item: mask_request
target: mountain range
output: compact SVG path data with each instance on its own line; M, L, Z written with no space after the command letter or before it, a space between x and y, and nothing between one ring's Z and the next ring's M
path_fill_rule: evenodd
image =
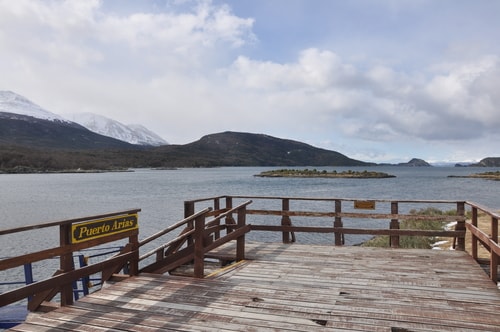
M32 168L46 170L81 168L173 167L259 166L292 166L305 165L316 166L323 165L354 166L371 165L362 161L352 159L337 152L318 148L300 142L277 138L263 134L228 132L207 135L197 141L184 145L169 145L157 135L141 126L126 126L116 121L92 114L79 114L70 117L71 121L46 110L14 92L4 91L0 93L0 143L1 149L0 168L9 169L21 167L21 171Z
M116 121L92 114L74 115L72 121L47 111L23 97L12 92L0 91L0 173L55 172L78 169L85 170L110 170L147 167L152 168L245 166L371 166L376 164L353 159L337 152L319 148L301 142L278 138L263 134L245 133L228 131L204 136L195 142L183 145L167 144L162 138L141 126L125 126ZM413 159L409 162L398 166L431 166L424 161L419 159ZM496 162L500 163L500 158L486 158L488 167Z

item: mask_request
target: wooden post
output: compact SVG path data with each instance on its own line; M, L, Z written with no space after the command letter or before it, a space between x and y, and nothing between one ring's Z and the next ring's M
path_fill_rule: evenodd
M185 201L184 204L184 217L187 218L195 213L195 203L191 201ZM194 225L192 220L188 221L186 226L189 230L193 229ZM187 244L189 245L193 245L193 240L192 236L188 236L187 240Z
M69 282L62 285L60 294L61 306L64 306L73 304L73 293L72 284L73 283ZM74 267L72 252L68 252L60 256L60 271L63 273L71 271L75 268ZM70 239L71 237L71 224L61 224L60 227L60 247L68 247L71 243Z
M156 252L155 259L156 257L156 262L158 262L162 260L164 258L165 254L165 249L163 248L159 248Z
M139 245L138 234L136 234L129 237L129 241L131 249L132 253L133 251L133 256L131 260L130 259L129 270L129 274L132 275L138 275L139 273Z
M282 226L291 226L291 220L289 216L287 215L282 214L281 223ZM283 198L282 201L282 211L284 212L288 212L289 210L289 199L287 198ZM290 232L286 231L282 231L282 242L285 243L290 243Z
M342 219L340 215L341 211L342 211L341 204L341 200L335 200L335 212L336 214L334 222L334 229L342 228L343 226ZM338 246L342 246L344 243L344 234L338 231L334 231L335 241L335 245Z
M492 281L496 284L498 280L498 272L499 256L492 250L490 250L491 255L490 260L490 277ZM498 219L492 216L491 223L491 240L496 243L498 243Z
M184 218L187 218L195 213L195 203L191 201L185 201L184 204Z
M220 209L220 200L219 198L215 198L214 201L214 211L219 211ZM216 228L218 229L214 232L214 240L216 240L220 238L220 229ZM220 219L218 219L216 223L217 226L221 225L220 224ZM218 213L214 216L218 216L220 214Z
M232 215L233 214L228 214L225 219L227 225L232 225L236 224L236 223ZM232 197L227 196L226 199L226 209L228 210L232 209L233 206ZM227 233L229 233L233 230L231 228L227 228Z
M390 247L399 248L400 244L400 239L399 235L391 235L389 238L389 245ZM398 219L391 219L390 225L390 229L400 229L400 224ZM398 214L398 202L391 202L391 214Z
M194 277L199 278L204 278L204 243L203 243L205 224L205 214L202 214L195 219L194 246Z
M455 230L458 231L466 231L464 215L465 217L465 202L457 202L457 215L463 218L460 219L462 220L457 220L457 225L456 223ZM466 250L465 249L465 238L458 238L457 241L457 245L456 249L462 251Z
M471 247L471 254L473 258L477 261L478 259L478 241L477 237L473 234L471 234L471 242L472 240ZM477 207L472 207L472 218L471 222L474 227L478 227L478 211Z
M236 261L240 261L245 259L245 234L244 234L237 238L236 249ZM237 227L240 228L245 226L246 222L246 206L243 207L239 209L238 208L237 221Z

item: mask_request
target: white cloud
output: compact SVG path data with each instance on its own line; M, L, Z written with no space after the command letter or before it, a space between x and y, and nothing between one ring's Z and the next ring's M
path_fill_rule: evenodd
M272 101L273 110L267 111L276 113L278 108L288 109L293 115L304 111L313 123L315 119L327 121L318 125L325 130L340 131L354 139L362 138L369 141L389 141L399 137L415 138L425 140L458 140L484 136L484 132L497 127L500 120L500 112L497 92L499 64L498 57L485 57L474 62L456 63L436 72L430 72L427 79L422 79L421 75L412 76L387 67L377 66L363 71L348 63L332 52L309 49L302 52L294 63L280 64L267 61L261 62L242 57L236 60L228 73L228 81L242 89L257 91L268 100Z
M117 10L111 10L101 1L0 1L0 89L12 90L22 94L55 113L95 112L124 123L141 122L173 143L188 143L208 133L226 130L258 132L305 141L326 147L342 147L344 153L371 159L390 157L398 153L383 150L402 149L403 144L419 144L422 149L446 143L457 151L486 137L490 140L497 138L500 121L500 58L494 53L477 56L476 50L461 60L454 52L453 59L437 58L417 70L402 66L397 59L419 51L418 46L414 49L398 49L398 42L409 45L408 40L392 41L389 37L376 48L368 48L382 40L379 34L374 42L368 34L366 39L357 41L355 51L347 52L342 47L350 44L325 43L317 46L297 41L286 55L286 60L254 56L262 48L273 48L272 44L260 44L265 36L254 35L260 19L235 14L228 5L205 1L168 2L162 7L141 8L144 4L127 2ZM405 10L388 1L392 19ZM422 1L416 9L428 7L432 2ZM371 54L390 44L392 48L378 54ZM371 27L378 30L377 20L372 20ZM455 37L453 44L465 48ZM383 55L393 52L391 59L384 59ZM364 30L357 30L355 35L361 37ZM422 50L427 59L432 52ZM353 52L361 56L344 56ZM338 32L326 30L326 35ZM396 30L393 38L400 38Z

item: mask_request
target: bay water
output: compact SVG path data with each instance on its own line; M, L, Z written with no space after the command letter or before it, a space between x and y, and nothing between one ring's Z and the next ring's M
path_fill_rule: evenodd
M315 168L322 170L341 172L345 170L385 172L397 176L393 178L377 179L286 178L265 178L253 176L261 172L284 167L234 167L164 170L136 169L130 172L57 174L0 174L0 230L22 226L139 208L140 240L183 218L183 202L187 200L224 195L273 196L406 200L467 200L476 202L496 210L500 210L500 181L468 178L447 177L451 175L460 176L474 173L499 170L494 168L450 167L413 167L378 166L374 167L335 167ZM41 229L24 233L20 236L0 236L0 258L8 257L58 245L58 230ZM256 240L275 240L262 232L256 235ZM348 244L359 243L367 238L346 238ZM308 242L310 235L301 236L298 242ZM207 207L200 203L197 210ZM332 241L330 233L326 241ZM273 208L279 211L280 205ZM378 227L388 227L384 224ZM47 269L42 265L41 270ZM367 225L357 224L362 227Z

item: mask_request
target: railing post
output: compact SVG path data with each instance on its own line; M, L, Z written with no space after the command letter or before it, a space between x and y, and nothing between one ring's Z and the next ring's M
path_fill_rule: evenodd
M499 256L493 251L495 250L491 250L490 263L490 276L491 280L495 283L497 283L498 279L498 270ZM496 243L498 243L498 218L492 216L491 221L491 240Z
M240 261L245 259L245 234L244 234L237 238L236 243L236 261ZM246 206L243 207L239 209L238 208L237 219L237 227L240 228L245 226L246 222Z
M400 244L400 239L399 235L391 235L389 238L389 245L390 247L399 248ZM400 229L400 224L398 219L391 219L390 225L390 229ZM391 214L396 215L399 213L398 210L398 202L391 202Z
M476 236L471 231L471 254L474 260L478 261L478 240ZM472 209L472 217L471 224L475 227L479 226L478 225L478 211L477 207L473 206Z
M185 201L184 204L184 218L187 218L195 213L195 203L191 201Z
M191 201L185 201L184 204L184 218L187 218L195 213L195 203ZM194 225L193 226L193 221L188 221L187 224L187 228L189 229L193 229ZM193 244L193 240L191 236L190 235L187 239L188 246Z
M155 261L158 262L162 260L164 258L165 254L165 249L163 248L159 248L161 249L156 250Z
M195 229L194 236L194 277L199 278L204 278L204 242L203 244L205 225L205 214L202 214L195 219L194 224Z
M64 306L73 304L73 291L71 282L60 286L61 288L60 296L61 306ZM62 273L72 271L74 267L72 252L68 252L60 256L60 270ZM71 235L71 224L63 224L59 226L60 230L60 246L63 247L69 246L71 243L70 239Z
M27 263L25 264L24 265L25 283L26 285L31 284L34 282L33 277L32 267L32 263ZM28 303L33 297L33 296L29 296L28 299Z
M133 256L130 261L129 266L129 274L132 275L138 275L139 273L139 245L138 234L136 234L129 237L129 241L131 249L131 252L133 252Z
M335 200L335 214L336 214L334 222L334 229L342 228L343 226L342 219L340 215L340 214L342 210L341 205L342 201L340 200ZM338 231L334 231L335 241L335 245L338 246L342 246L344 243L344 234Z
M213 204L214 211L219 211L220 209L220 199L217 197L218 198L214 198L214 206ZM220 229L217 228L216 232L215 230L214 233L214 240L216 240L220 238ZM220 224L220 219L218 219L216 223L217 226L221 225ZM214 216L218 216L218 212L217 214Z
M225 220L227 225L231 225L236 224L231 212L231 214L230 214L227 215ZM232 209L233 201L232 202L232 197L226 196L226 209L228 210ZM227 233L229 233L233 230L231 228L227 228Z
M455 230L458 231L466 231L464 215L465 217L465 202L457 202L457 215L461 217L461 220L457 220L457 225L456 223ZM457 240L457 245L456 249L461 251L465 251L465 238L460 236Z
M291 220L289 216L284 214L282 214L281 223L282 226L291 226ZM287 198L283 198L282 201L282 212L285 213L289 211L289 199ZM286 231L282 231L282 242L285 243L290 243L290 232Z

